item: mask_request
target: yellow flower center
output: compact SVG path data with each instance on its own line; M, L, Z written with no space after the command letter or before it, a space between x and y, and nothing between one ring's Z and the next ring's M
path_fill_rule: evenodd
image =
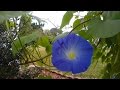
M71 50L68 54L68 58L71 60L75 59L76 56L74 52L72 51Z

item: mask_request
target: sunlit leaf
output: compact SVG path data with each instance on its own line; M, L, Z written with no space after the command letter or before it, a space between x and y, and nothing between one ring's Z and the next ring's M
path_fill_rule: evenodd
M88 14L84 16L84 19L85 21L90 19L97 15L99 12L97 11L90 11L87 13Z
M79 30L82 29L83 25L80 25L81 21L80 19L75 20L73 24L73 28L75 28L75 30ZM77 28L74 27L78 26ZM78 25L79 25L79 26Z
M37 44L42 46L46 48L47 53L51 52L51 47L48 36L44 36L40 38L39 39L37 42Z
M73 12L72 11L68 11L64 14L60 28L61 29L68 24L69 24L70 21L73 16Z
M87 32L86 30L81 30L81 32L80 30L78 34L87 40L91 40L92 38Z

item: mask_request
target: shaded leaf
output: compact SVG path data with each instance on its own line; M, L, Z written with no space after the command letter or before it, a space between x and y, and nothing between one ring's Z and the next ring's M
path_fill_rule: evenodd
M104 11L103 14L103 19L105 20L110 19L111 20L115 20L120 19L120 11Z
M81 30L81 32L80 30L78 34L87 40L91 40L92 38L87 32L87 30Z
M95 24L89 25L88 29L89 28L88 34L89 33L97 37L104 38L112 37L113 36L120 32L120 20L109 20L102 22L102 21L94 23Z

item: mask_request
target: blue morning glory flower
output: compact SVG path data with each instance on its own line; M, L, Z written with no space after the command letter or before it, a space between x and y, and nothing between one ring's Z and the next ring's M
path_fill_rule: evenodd
M53 44L52 51L52 64L59 70L63 71L72 72L74 74L86 71L91 63L91 59L93 54L93 48L89 42L81 37L76 35L77 34L72 33L68 35L55 41Z

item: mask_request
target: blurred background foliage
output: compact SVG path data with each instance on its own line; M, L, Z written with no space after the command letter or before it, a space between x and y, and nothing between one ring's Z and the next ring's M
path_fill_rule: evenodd
M36 16L33 16L30 12L26 11L0 11L0 78L25 78L46 79L57 78L55 79L64 78L86 78L107 79L119 79L120 77L120 39L120 11L88 11L87 15L83 16L85 17L80 18L79 14L75 15L75 13L81 13L81 11L67 11L64 15L61 24L60 28L52 28L48 30L43 30L43 28L46 22L40 18ZM73 32L81 36L90 42L94 48L94 53L91 64L87 71L76 75L72 75L71 73L66 72L62 72L58 70L54 67L53 66L51 62L51 55L52 43L57 39L63 37L72 32ZM70 27L74 28L69 32L65 32L62 30L65 26L69 24L72 18L73 18L75 17L75 19L72 26ZM33 20L37 20L34 23ZM38 68L36 69L30 69L32 68Z

